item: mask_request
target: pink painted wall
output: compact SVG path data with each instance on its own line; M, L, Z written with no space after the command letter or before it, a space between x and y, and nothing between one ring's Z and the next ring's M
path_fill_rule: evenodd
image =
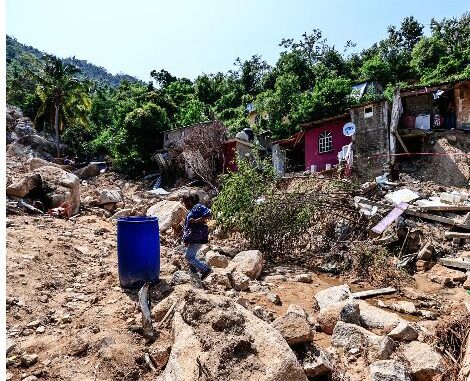
M342 119L330 122L325 122L324 124L313 126L307 129L305 133L305 170L310 170L311 165L317 165L317 171L324 170L328 163L333 165L338 164L337 155L341 148L351 142L351 137L347 137L343 135L343 125L351 120L348 118ZM325 131L329 131L332 135L332 144L333 150L326 153L319 153L319 141L318 143L319 135Z

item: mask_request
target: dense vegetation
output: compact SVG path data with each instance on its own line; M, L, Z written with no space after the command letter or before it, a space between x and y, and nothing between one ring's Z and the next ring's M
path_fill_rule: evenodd
M263 116L257 119L255 130L270 130L274 138L286 137L297 130L302 121L320 118L341 112L358 99L351 96L351 85L364 80L378 80L389 92L398 84L427 84L470 77L470 14L466 13L459 18L432 20L430 36L423 35L423 26L413 17L406 17L398 27L390 26L386 38L359 52L349 53L355 45L350 41L340 50L330 45L319 29L303 34L300 40L283 39L280 44L283 50L274 66L270 66L258 54L245 61L237 59L233 70L226 73L202 74L193 81L176 77L166 70L153 70L150 74L152 81L148 84L130 81L128 77L114 77L112 82L90 73L102 69L75 59L64 60L63 65L73 64L81 70L81 75L74 75L86 85L88 99L81 97L81 104L71 103L69 107L75 108L77 117L86 111L86 118L73 118L74 112L70 112L71 117L62 121L63 139L77 155L87 158L107 155L118 169L135 173L152 165L150 158L157 148L162 131L215 118L221 119L233 134L248 125L246 106L250 103ZM37 125L52 131L54 127L53 108L44 106L38 77L47 80L47 57L33 48L23 46L7 35L7 102L22 108L27 115L37 120Z

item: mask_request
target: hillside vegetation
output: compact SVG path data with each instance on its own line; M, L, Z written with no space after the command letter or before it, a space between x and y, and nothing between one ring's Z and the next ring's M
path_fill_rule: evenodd
M256 110L270 117L258 118L255 130L269 130L274 138L283 138L295 132L303 121L321 118L341 112L358 100L351 96L351 86L359 81L376 80L384 85L386 95L390 95L397 85L428 84L470 77L470 13L465 13L462 17L430 21L430 35L423 35L424 26L412 17L405 18L399 26L388 26L386 38L359 52L351 53L354 43L348 40L343 49L330 45L320 30L315 29L302 35L300 39L285 38L279 44L283 49L276 63L272 67L257 54L246 60L236 59L233 70L226 73L202 74L194 80L174 77L169 71L159 68L150 73L153 82L144 84L126 75L112 76L103 69L74 58L58 61L7 36L7 102L21 108L29 116L36 119L36 129L59 130L62 139L76 155L85 158L106 156L113 161L114 167L130 174L139 173L152 165L150 158L158 146L158 139L163 131L207 120L220 119L234 133L247 126L247 104L251 103ZM67 79L70 66L76 66L80 71L70 76L81 81L81 87L74 86L75 95L69 96L65 83L75 83ZM57 107L63 112L55 118Z

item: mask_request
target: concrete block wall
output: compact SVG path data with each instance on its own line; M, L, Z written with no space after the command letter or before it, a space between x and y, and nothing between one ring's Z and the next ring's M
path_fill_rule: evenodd
M402 98L403 110L405 110L405 113L416 116L420 114L432 114L432 108L433 98L431 93L426 94L422 94L414 96L410 96Z
M457 114L457 128L459 128L463 125L470 125L470 81L468 81L457 85L454 89L454 95L455 103Z

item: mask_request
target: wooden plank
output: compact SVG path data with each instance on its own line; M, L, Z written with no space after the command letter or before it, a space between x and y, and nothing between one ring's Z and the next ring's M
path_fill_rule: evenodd
M377 296L391 294L396 292L397 290L396 289L392 287L388 287L388 288L375 289L357 292L352 293L350 297L357 299L363 299L372 297Z
M404 149L405 153L409 153L409 152L400 135L398 134L400 133L394 132L395 135L398 141L402 147Z
M385 229L389 226L396 220L397 220L399 216L403 214L404 211L408 208L408 204L404 202L400 202L395 208L376 225L371 229L374 233L378 234L382 234Z
M463 270L470 270L470 261L465 261L457 259L447 258L440 258L439 257L438 262L444 266L452 268L455 268Z
M444 212L448 211L463 212L469 212L470 210L470 205L436 205L434 206L430 205L428 206L422 206L418 207L420 209L418 210L427 211L439 211Z
M470 239L470 233L455 232L447 231L445 233L445 237L449 239L457 238L462 239Z

